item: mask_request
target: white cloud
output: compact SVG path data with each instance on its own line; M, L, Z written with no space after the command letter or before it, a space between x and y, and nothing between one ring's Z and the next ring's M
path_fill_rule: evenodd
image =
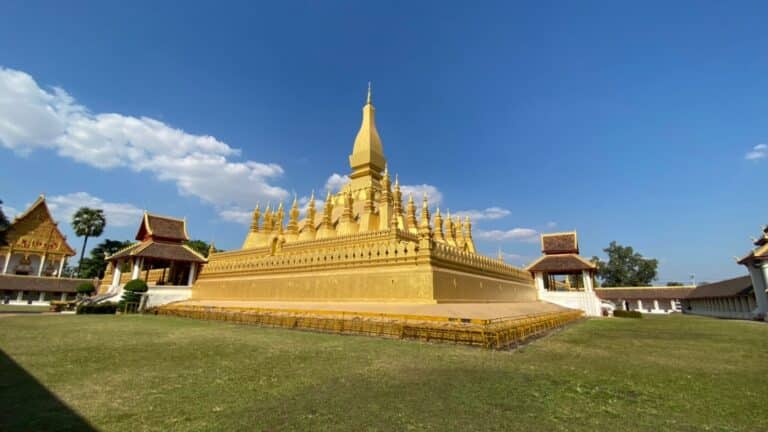
M433 207L441 204L443 198L442 194L434 185L422 184L420 185L400 185L404 203L407 202L407 198L411 193L416 201L421 202L421 199L425 193L427 194L428 204Z
M0 208L2 208L3 213L9 221L12 221L15 216L19 214L19 212L16 208L4 205L1 205Z
M752 150L745 155L745 159L750 160L754 160L763 159L768 157L768 145L764 144L759 144L754 146Z
M70 194L47 197L46 201L55 219L67 223L71 220L73 214L81 207L88 207L103 210L107 221L107 226L118 227L138 227L143 211L131 204L106 202L100 198L91 195L85 192L70 193Z
M245 225L249 225L252 220L252 211L248 211L237 208L232 208L228 209L219 211L219 216L225 221L237 223Z
M325 186L324 191L330 190L332 194L340 191L342 187L348 183L351 180L349 176L345 175L341 175L337 173L333 173L327 180Z
M498 207L490 207L483 210L465 210L456 212L455 215L463 218L469 216L473 221L482 220L493 220L503 218L512 213L509 210Z
M231 209L252 207L256 201L285 199L289 195L286 190L268 183L284 173L279 165L250 161L235 161L241 151L211 136L191 134L149 117L135 117L112 113L92 113L61 88L43 89L25 72L0 67L0 145L23 155L38 149L50 149L62 156L100 169L127 168L136 172L153 174L157 179L175 183L181 195L198 197L204 202L214 205L221 212Z
M546 223L546 228L551 229L553 229L557 227L557 223L553 221L550 221Z
M475 233L475 237L488 240L503 241L517 241L534 243L538 241L538 236L539 234L536 230L528 228L514 228L506 231L500 230L479 230Z

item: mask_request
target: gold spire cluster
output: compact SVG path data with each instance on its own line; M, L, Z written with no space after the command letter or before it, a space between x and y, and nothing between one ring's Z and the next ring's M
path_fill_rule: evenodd
M288 225L284 228L285 211L281 202L274 211L268 203L263 213L258 204L254 210L252 221L248 235L243 245L244 249L271 247L274 252L286 243L310 241L352 235L360 233L389 231L409 234L429 241L419 244L429 248L432 241L476 254L469 218L462 221L458 217L452 218L449 213L444 220L438 208L433 217L429 208L427 194L423 196L419 218L413 195L409 193L405 207L398 175L392 184L381 141L375 125L375 110L372 104L370 83L366 101L363 110L363 119L350 156L351 181L337 193L327 192L321 211L316 210L314 191L308 202L304 217L301 221L298 200L295 196L289 214Z

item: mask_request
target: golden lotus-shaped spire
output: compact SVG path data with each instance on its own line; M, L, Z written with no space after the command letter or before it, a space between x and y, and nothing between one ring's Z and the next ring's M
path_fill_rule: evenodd
M350 165L352 172L350 176L353 179L365 177L372 177L377 180L381 179L381 174L386 164L386 160L384 156L382 143L375 125L375 109L372 103L370 82L369 84L367 100L362 110L363 114L361 126L355 139L352 153L349 157Z

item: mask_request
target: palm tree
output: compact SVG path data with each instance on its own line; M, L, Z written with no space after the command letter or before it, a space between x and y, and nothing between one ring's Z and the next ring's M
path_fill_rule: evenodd
M97 237L101 235L106 225L106 219L103 210L99 209L94 209L86 207L82 207L73 215L71 224L75 234L79 237L84 237L84 241L79 262L77 274L80 275L80 269L82 264L87 243L89 237Z

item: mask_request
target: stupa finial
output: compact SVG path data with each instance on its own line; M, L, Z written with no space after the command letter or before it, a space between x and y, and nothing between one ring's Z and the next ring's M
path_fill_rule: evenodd
M369 104L373 103L372 102L372 85L371 81L368 81L367 99L366 103Z

